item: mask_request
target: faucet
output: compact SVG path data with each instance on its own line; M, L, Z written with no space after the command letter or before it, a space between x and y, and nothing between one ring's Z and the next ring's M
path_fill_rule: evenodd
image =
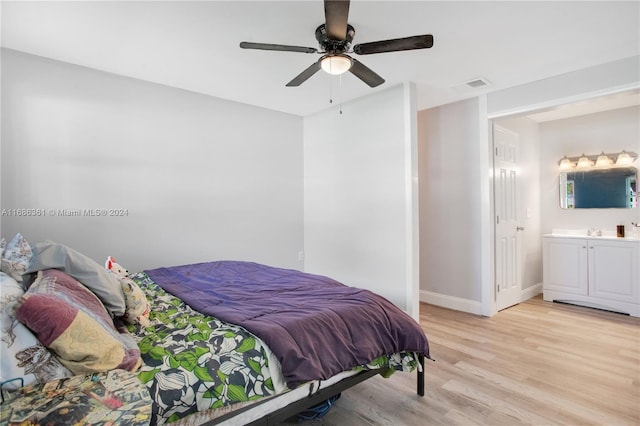
M587 232L587 235L590 236L602 236L602 230L597 230L594 228L589 228Z

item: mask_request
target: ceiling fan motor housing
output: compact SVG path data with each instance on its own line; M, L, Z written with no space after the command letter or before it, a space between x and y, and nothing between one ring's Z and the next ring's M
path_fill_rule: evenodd
M331 38L327 33L325 24L321 24L315 31L315 36L322 50L327 53L344 53L349 50L355 34L355 30L352 26L348 24L346 34L344 40L336 40Z

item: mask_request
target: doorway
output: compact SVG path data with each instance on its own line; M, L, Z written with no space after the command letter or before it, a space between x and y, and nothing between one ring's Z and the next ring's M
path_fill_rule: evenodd
M555 155L550 159L535 141L540 141L540 125L544 122L558 122L563 119L636 106L640 100L640 89L627 87L612 90L607 93L600 93L596 96L588 95L551 101L544 105L533 105L529 108L517 107L513 111L488 114L488 122L486 146L490 161L487 165L492 174L488 182L491 194L487 209L494 208L494 165L491 161L495 124L518 134L520 139L519 155L517 159L519 181L522 189L517 193L522 195L517 202L522 206L518 211L520 215L520 224L524 224L526 230L518 232L519 243L521 250L521 280L520 301L524 301L542 292L542 275L541 238L544 232L550 232L549 220L545 225L544 217L548 217L548 208L556 208L551 199L558 200L558 186L548 176L558 169L554 162L559 160L562 155ZM496 269L497 255L495 227L496 223L495 215L492 210L485 223L489 224L492 232L487 236L485 248L491 257L489 265L494 268L483 278L483 315L491 316L498 312L498 293L496 287ZM549 207L541 210L541 203Z
M492 127L494 182L494 201L495 225L494 229L495 265L494 283L497 311L502 310L519 303L521 299L522 273L521 244L520 231L525 230L521 224L519 200L520 200L520 181L518 169L519 147L520 139L518 134L494 123Z

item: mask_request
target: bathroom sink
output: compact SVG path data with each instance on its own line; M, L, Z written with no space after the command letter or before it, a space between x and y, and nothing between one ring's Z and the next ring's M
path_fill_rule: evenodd
M638 232L632 229L630 235L628 234L623 238L618 238L615 231L601 230L602 231L596 230L597 231L591 230L591 234L588 229L565 229L553 228L551 235L555 236L570 237L585 237L592 238L613 239L617 239L636 240L640 239Z
M552 231L552 235L563 236L581 236L585 237L588 236L588 229L561 229L553 228Z

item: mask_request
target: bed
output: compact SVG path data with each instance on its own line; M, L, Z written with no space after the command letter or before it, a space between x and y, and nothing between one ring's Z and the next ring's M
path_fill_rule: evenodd
M217 261L160 268L128 274L125 279L144 295L144 317L127 317L130 308L122 290L125 306L104 291L104 271L94 270L96 263L70 248L54 243L40 243L29 254L29 263L22 271L29 287L12 308L20 324L25 324L61 367L49 377L39 377L37 381L117 369L133 371L146 388L152 405L150 424L275 424L299 412L335 398L342 391L375 375L387 376L396 371L417 371L417 393L424 396L424 359L429 357L428 343L423 331L415 321L387 300L369 291L346 286L327 277L250 262ZM80 318L88 322L86 316L112 322L97 328L108 330L100 344L114 349L88 356L100 359L104 352L112 353L108 359L93 360L87 371L62 358L78 358L78 354L64 352L78 346L63 338ZM43 313L43 306L58 309L70 300L74 300L71 319L58 331L51 331L51 323L62 323ZM96 300L100 301L108 315L94 313ZM122 286L122 280L110 281L111 289L117 294L115 283Z

